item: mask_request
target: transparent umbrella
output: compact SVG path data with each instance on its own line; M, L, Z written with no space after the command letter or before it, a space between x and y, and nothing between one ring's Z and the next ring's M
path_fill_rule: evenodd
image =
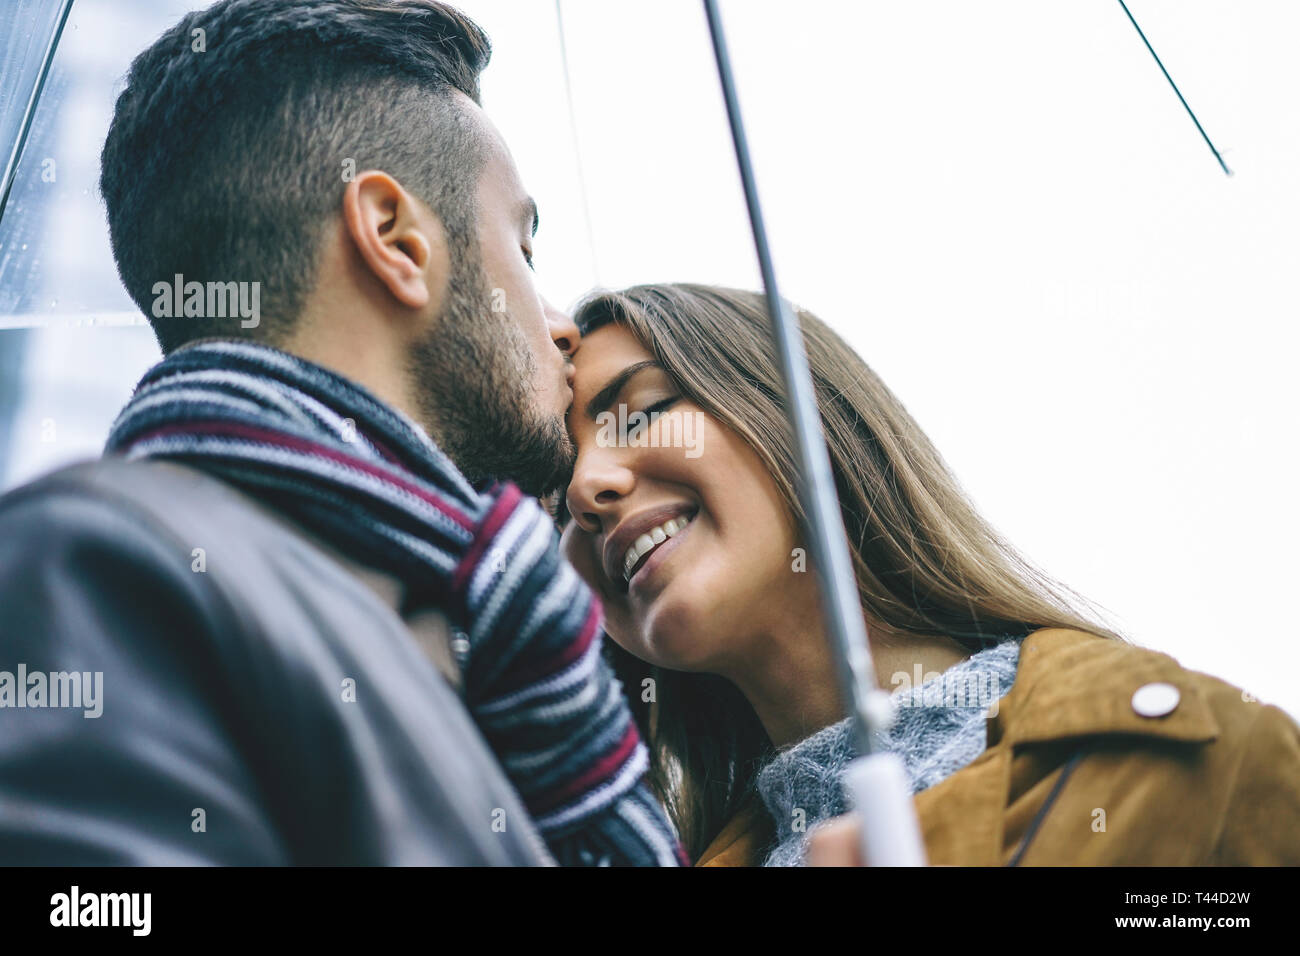
M107 0L15 0L0 7L4 60L0 64L0 156L6 157L3 208L0 212L0 486L9 487L56 466L97 453L113 415L142 371L159 356L148 325L118 281L97 189L99 152L116 96L132 56L193 5L175 0L114 3Z
M998 388L1043 389L1064 375L1083 386L1103 377L1079 415L1158 419L1161 425L1096 453L1126 463L1129 482L1150 482L1129 513L1116 495L1116 525L1140 529L1153 517L1141 500L1185 492L1167 522L1125 546L1136 554L1164 545L1170 557L1139 577L1113 560L1114 543L1100 537L1087 557L1088 512L1063 535L1058 564L1080 553L1077 578L1095 566L1119 569L1090 590L1115 589L1144 633L1169 645L1196 632L1204 666L1300 704L1284 678L1224 666L1220 633L1269 634L1268 611L1209 594L1181 619L1160 599L1219 552L1264 553L1300 526L1288 510L1240 521L1232 539L1179 520L1232 480L1202 438L1252 423L1242 439L1260 483L1294 473L1294 450L1249 439L1283 430L1295 397L1282 346L1256 351L1249 342L1294 335L1294 325L1267 325L1267 309L1287 297L1296 205L1290 179L1297 139L1284 93L1297 79L1281 44L1296 16L1288 4L1229 7L1150 0L1125 6L1148 31L1141 41L1117 5L841 4L813 1L796 17L784 3L727 4L738 76L781 273L802 302L838 322L848 340L912 388L913 404L986 498L1029 534L1042 524L1039 513L1021 511L1002 475L1017 442L1006 438L982 478L985 423L1015 400L1027 455L1065 457L1073 446L1053 447L1053 401L1027 402ZM544 211L539 263L547 297L564 302L592 283L671 278L757 285L742 189L729 162L726 117L707 55L708 36L698 0L647 5L564 0L562 26L550 5L508 0L466 0L461 5L493 34L497 53L484 81L485 106L503 128ZM158 354L146 325L117 280L96 189L98 148L130 57L198 2L79 0L11 0L0 13L5 59L0 65L0 157L11 157L25 121L28 133L0 226L0 485L9 485L95 448L134 379ZM1241 355L1266 368L1242 381L1242 401L1201 405L1201 370ZM1226 594L1285 589L1289 564L1283 554L1257 561ZM1193 145L1206 130L1242 151L1222 157L1241 173L1230 185ZM1200 114L1194 129L1160 75L1166 68ZM1056 485L1062 501L1094 498L1098 481L1081 475L1077 488ZM1227 305L1241 334L1212 345ZM1042 345L1004 360L1011 339ZM564 81L565 37L573 63L570 103ZM35 110L28 109L47 61L49 71ZM1165 59L1157 71L1143 39ZM67 15L53 58L44 56Z

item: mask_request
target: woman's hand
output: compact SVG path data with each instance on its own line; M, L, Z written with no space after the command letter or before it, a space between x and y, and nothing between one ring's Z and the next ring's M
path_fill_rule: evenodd
M864 866L861 850L861 829L856 815L850 813L832 819L816 826L809 832L806 859L807 866L826 867ZM952 864L937 864L947 866Z
M846 814L815 826L809 833L806 856L807 866L830 867L862 866L861 845L861 830L856 815Z

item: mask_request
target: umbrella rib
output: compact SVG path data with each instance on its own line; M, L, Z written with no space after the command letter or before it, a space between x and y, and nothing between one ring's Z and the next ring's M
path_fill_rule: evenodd
M566 101L570 130L576 165L576 170L579 182L580 200L592 262L593 284L597 286L601 285L598 253L595 239L593 221L588 196L588 189L583 160L572 87L570 67L562 8L562 0L556 0L555 6Z
M21 157L33 122L37 106L53 61L56 49L70 12L73 0L64 0L56 28L43 55L39 73L25 109L17 138L6 164L0 187L0 221L2 221Z
M1179 89L1130 11L1124 0L1117 0L1170 85L1226 175L1231 176L1231 172Z

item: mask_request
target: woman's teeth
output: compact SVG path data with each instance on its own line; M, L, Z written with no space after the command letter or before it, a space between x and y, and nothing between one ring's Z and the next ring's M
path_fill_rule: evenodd
M667 521L638 537L627 550L624 561L624 580L629 582L633 572L641 558L669 538L673 537L686 527L691 518L681 517Z

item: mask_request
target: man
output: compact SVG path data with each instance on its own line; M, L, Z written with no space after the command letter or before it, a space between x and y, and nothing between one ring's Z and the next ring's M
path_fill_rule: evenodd
M530 264L538 216L502 140L479 106L478 77L490 57L487 37L461 13L432 0L225 0L184 18L134 61L103 149L101 186L121 281L150 320L166 356L143 380L113 428L105 460L61 470L0 500L0 860L10 863L671 864L684 862L673 831L645 784L646 753L599 649L600 607L556 552L554 529L534 498L562 484L571 455L562 418L571 399L565 354L579 346L576 328L536 293Z

